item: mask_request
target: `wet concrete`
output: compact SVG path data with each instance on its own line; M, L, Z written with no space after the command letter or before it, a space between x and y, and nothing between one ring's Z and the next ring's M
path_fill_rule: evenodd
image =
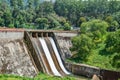
M30 77L34 77L37 73L34 66L33 65L31 60L28 54L28 52L24 42L23 43L23 39L13 39L15 40L11 39L12 40L8 39L0 39L0 73L5 74L13 74L17 75Z
M72 46L72 44L71 39L79 34L75 32L72 33L70 32L65 33L67 32L58 33L60 32L55 32L55 35L59 45L62 52L61 54L64 61L66 58L70 58L72 55L70 49Z

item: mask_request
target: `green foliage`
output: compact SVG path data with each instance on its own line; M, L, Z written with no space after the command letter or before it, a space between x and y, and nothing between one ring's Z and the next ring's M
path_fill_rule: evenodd
M111 24L111 26L114 26L115 28L116 31L119 27L119 25L117 21L113 21Z
M10 28L14 28L14 24L9 24L8 27Z
M77 80L73 77L69 76L64 77L54 76L50 76L46 74L40 73L39 74L39 75L35 77L35 80L45 80L43 79L48 80Z
M120 53L114 53L114 54L111 61L112 65L113 66L119 69L120 69Z
M111 54L115 53L119 53L120 51L120 45L119 47L120 41L120 30L109 34L107 37L106 42L106 47L105 45L106 51L109 53L113 53Z
M86 22L86 18L84 17L80 17L80 22Z
M102 42L102 38L104 40L103 36L104 38L104 34L105 36L107 31L108 25L105 21L99 20L95 20L97 19L86 22L82 23L81 26L80 31L81 29L81 33L83 33L87 35L92 38L92 39L95 43L99 43Z
M81 29L80 29L82 33L87 33L97 31L97 30L100 31L100 32L103 36L106 32L106 28L107 30L108 25L105 21L99 20L92 20L88 22L84 22L81 26Z
M115 19L115 22L116 20L120 26L120 23L120 11L118 12L117 12L113 14L113 18ZM119 29L120 27L119 25Z
M46 74L42 73L40 73L34 78L22 77L13 75L1 74L0 75L0 79L3 80L77 80L73 77L69 76L64 77L50 76Z
M24 77L22 77L14 75L2 74L0 74L0 79L3 80L34 80L32 78Z
M53 4L50 2L46 1L42 3L40 3L38 10L37 8L38 15L39 13L38 17L42 16L40 17L42 17L49 14L54 13L53 7L54 8Z
M0 18L0 26L4 26L4 19Z
M120 55L120 30L117 30L113 32L107 32L108 24L107 22L100 20L95 20L97 19L86 22L82 23L80 30L81 30L81 34L79 36L75 37L72 39L73 47L71 49L75 54L74 53L71 60L76 61L74 62L79 62L86 63L90 65L96 66L101 68L115 70L120 70L119 66L120 64L120 57L119 59ZM114 25L118 26L118 23L113 21L112 20L112 24L111 22L110 25Z
M79 57L80 60L86 60L87 54L88 56L93 48L94 50L94 44L92 43L92 39L87 36L83 34L79 35L81 36L75 37L72 39L73 46L72 50L75 51L77 51L77 56L75 57Z
M48 23L48 19L44 18L38 18L34 21L39 25L38 28L39 29L45 29L46 26L47 28Z
M65 23L64 26L64 30L71 30L71 27L69 23Z
M114 0L116 1L100 0L86 0L88 1L80 0L56 0L55 3L52 3L52 1L47 1L41 2L41 0L0 0L0 26L4 26L9 27L10 24L15 24L13 25L17 28L21 28L21 24L34 24L35 27L36 25L39 29L44 28L39 26L44 26L42 25L44 24L40 25L34 21L39 18L47 18L49 23L50 24L44 25L48 27L45 27L45 29L50 29L63 27L66 22L66 20L72 25L76 27L79 27L83 22L94 19L99 19L104 20L109 23L109 31L114 31L119 27L120 23L119 15L120 7L120 1ZM50 22L48 16L52 17L53 18ZM16 21L20 22L16 25ZM57 15L55 16L51 15L53 14ZM24 28L23 26L22 28Z
M111 16L107 16L105 20L105 21L109 23L109 24L112 23L113 19L113 17Z
M93 50L92 52L88 57L86 62L84 60L84 63L88 63L87 64L98 67L104 69L108 69L115 70L112 65L113 64L110 64L111 59L110 58L110 57L105 55L101 55L99 54L99 50Z
M105 21L109 24L108 31L116 31L119 27L119 25L117 21L112 18L114 17L111 16L107 16L109 17L106 17Z
M61 26L60 22L59 24L59 19L57 20L55 16L57 15L52 14L54 15L48 16L47 16L49 23L49 29L53 29Z
M87 21L85 17L80 17L80 19L79 19L77 24L79 25L77 26L81 26L82 23Z

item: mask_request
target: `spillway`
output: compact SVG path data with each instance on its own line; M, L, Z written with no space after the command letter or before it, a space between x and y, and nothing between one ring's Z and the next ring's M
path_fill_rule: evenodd
M65 68L63 64L58 51L54 41L53 38L49 37L49 39L51 43L55 53L55 55L57 58L58 62L60 66L64 72L66 74L70 74Z
M60 76L62 75L58 72L56 67L51 56L45 41L44 38L39 38L40 41L42 45L43 49L48 61L51 68L54 74L54 75L59 76Z
M56 45L54 39L51 37L38 37L36 38L32 38L32 41L34 45L34 48L36 48L36 51L39 58L39 60L43 66L42 67L44 68L44 72L51 75L60 76L68 75L71 73L66 70L62 61Z
M48 64L46 60L45 61L44 53L43 55L41 49L40 51L41 47L40 45L39 47L39 43L38 43L36 38L33 38L32 41L34 45L35 49L39 59L39 61L43 61L40 63L43 64L43 67L46 73L47 72L49 75L49 70L47 69L49 69L47 65Z

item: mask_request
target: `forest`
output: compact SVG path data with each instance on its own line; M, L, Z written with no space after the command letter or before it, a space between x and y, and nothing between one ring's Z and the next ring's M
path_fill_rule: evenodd
M61 29L68 30L78 27L78 28L81 26L82 22L89 21L93 19L97 19L104 20L110 22L110 20L114 20L112 22L113 25L111 25L109 26L113 28L109 28L114 30L115 25L116 25L120 24L119 16L120 12L119 13L120 7L120 2L117 0L57 0L54 2L50 1L46 1L42 2L42 0L0 0L0 26L2 27L6 26L5 27L25 28L38 29Z
M77 37L72 38L73 47L71 49L73 56L69 59L72 61L79 63L83 63L95 66L102 68L114 70L118 70L120 71L120 24L120 1L118 0L56 0L55 2L49 1L33 0L0 0L0 26L2 27L15 28L36 29L42 29L47 30L45 29L62 30L70 30L79 29L80 33Z

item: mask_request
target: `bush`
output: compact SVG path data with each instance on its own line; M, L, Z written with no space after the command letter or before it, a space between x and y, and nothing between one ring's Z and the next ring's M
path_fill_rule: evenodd
M72 38L72 41L73 45L72 50L77 52L77 56L75 56L82 60L85 60L87 56L88 55L89 55L91 51L94 47L94 43L93 43L91 38L86 35L82 34L80 36Z
M65 23L64 26L64 30L71 30L71 27L69 23Z
M111 62L113 67L120 69L120 53L114 53L114 55Z
M118 52L116 53L120 53L120 45L119 47L120 43L120 30L109 34L107 37L106 42L105 40L106 46L105 47L107 52L109 53L113 53L111 54Z
M113 17L111 16L107 16L105 20L105 21L109 23L109 24L112 23L113 19Z
M14 24L9 24L8 27L10 28L14 28Z
M88 33L92 33L96 31L99 31L101 34L102 35L106 34L106 31L108 27L108 24L104 21L96 19L94 20L90 20L92 21L85 22L81 24L81 29L80 27L81 32L87 34Z

